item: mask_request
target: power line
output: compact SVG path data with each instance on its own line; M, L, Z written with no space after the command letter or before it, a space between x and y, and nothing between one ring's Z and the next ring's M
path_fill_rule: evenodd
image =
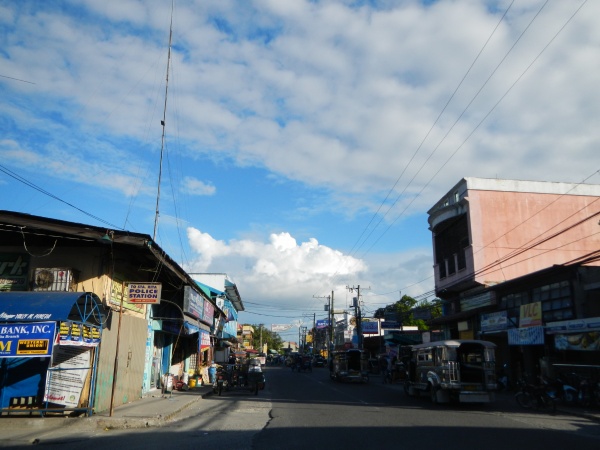
M89 217L90 217L116 230L122 230L124 229L86 211L63 199L38 186L32 182L21 176L12 171L6 167L0 164L0 171L4 173L14 179L36 190L41 193L73 208Z

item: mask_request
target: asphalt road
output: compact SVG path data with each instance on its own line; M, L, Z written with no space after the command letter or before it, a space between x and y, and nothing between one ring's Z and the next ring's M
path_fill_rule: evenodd
M161 448L247 450L298 449L319 450L387 448L406 449L442 448L446 450L465 449L513 450L558 449L597 450L600 446L600 423L582 418L521 410L507 398L492 405L432 405L428 398L407 398L399 386L382 385L379 377L373 377L369 384L344 384L330 381L327 369L315 368L312 373L297 373L282 367L266 367L267 388L256 396L246 391L234 391L204 399L182 413L177 422L155 429L78 431L74 429L59 430L39 443L41 448L80 449L124 448L128 450Z

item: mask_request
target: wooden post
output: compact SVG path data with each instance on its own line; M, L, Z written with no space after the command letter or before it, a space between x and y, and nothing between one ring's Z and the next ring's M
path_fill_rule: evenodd
M119 315L117 337L115 357L113 374L113 378L111 394L110 409L109 416L112 417L113 413L115 391L117 378L118 368L119 348L120 340L121 322L122 320L123 302L125 286L125 283L123 283L121 293Z

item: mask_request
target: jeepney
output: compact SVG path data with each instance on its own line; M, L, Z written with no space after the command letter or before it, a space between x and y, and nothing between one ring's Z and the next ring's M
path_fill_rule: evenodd
M425 393L429 395L433 403L454 401L466 403L488 403L495 400L496 383L495 362L495 344L487 341L477 340L446 340L415 345L411 347L407 378L404 388L406 393L411 396L417 396Z
M335 381L345 382L343 381L367 383L369 379L369 368L368 355L365 351L358 349L348 349L346 350L332 352L330 363L330 378Z

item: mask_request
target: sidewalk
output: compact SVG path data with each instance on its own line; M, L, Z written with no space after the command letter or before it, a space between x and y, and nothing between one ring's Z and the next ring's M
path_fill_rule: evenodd
M169 422L181 412L206 397L212 394L212 386L191 387L188 391L175 391L164 393L160 391L154 391L140 399L114 408L112 416L106 411L95 414L90 417L68 417L47 415L42 418L38 415L20 415L16 414L0 417L0 430L27 430L37 433L64 427L70 427L85 430L102 429L106 430L113 429L122 429L159 427Z

